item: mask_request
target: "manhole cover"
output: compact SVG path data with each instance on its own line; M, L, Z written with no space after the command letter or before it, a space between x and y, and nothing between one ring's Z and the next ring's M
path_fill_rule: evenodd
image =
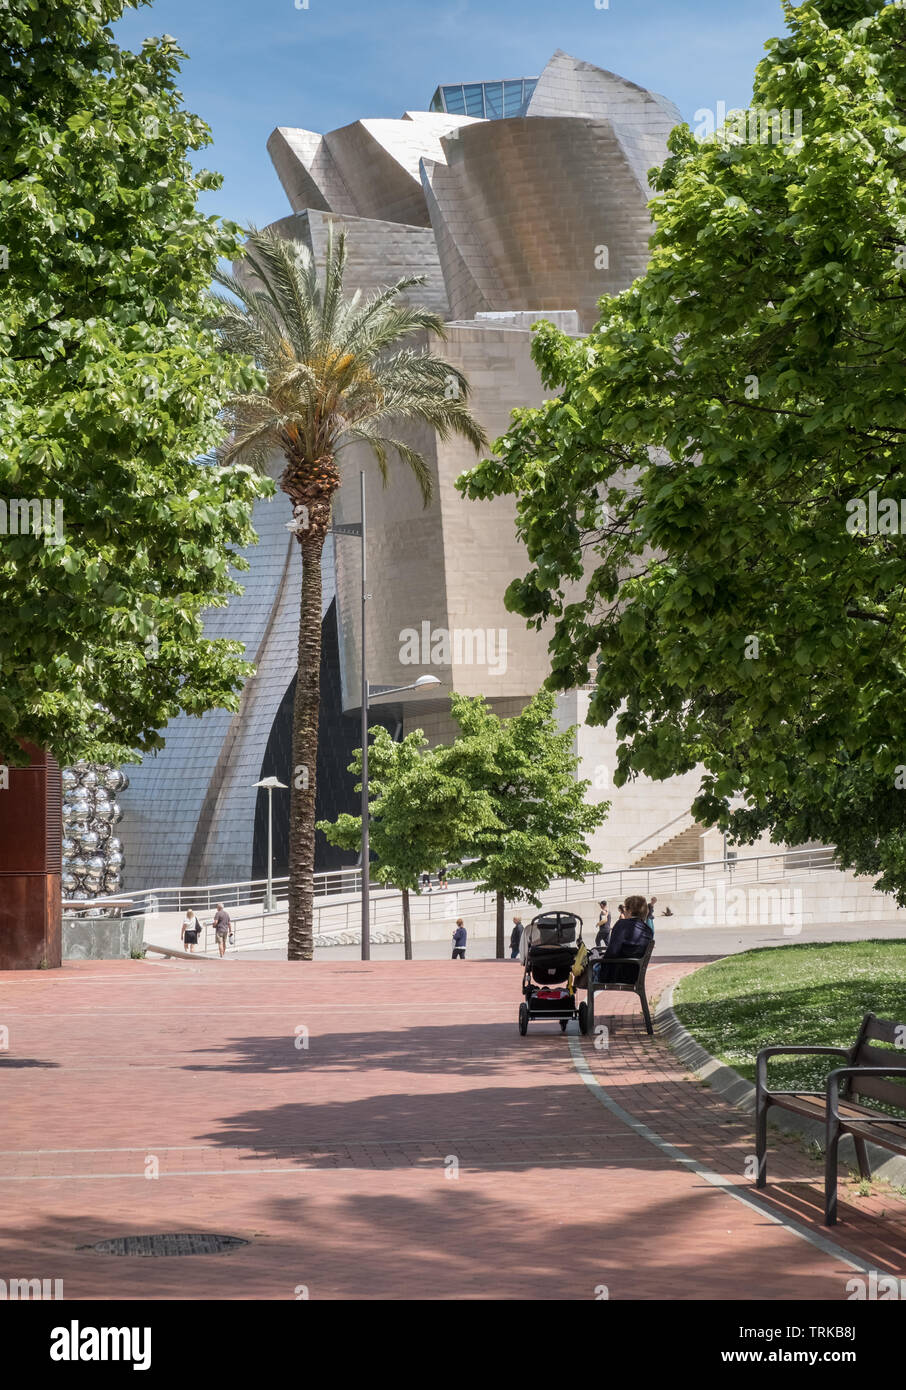
M172 1234L136 1235L107 1239L82 1248L102 1254L121 1256L184 1256L223 1253L248 1244L247 1240L238 1237L210 1234L176 1233Z

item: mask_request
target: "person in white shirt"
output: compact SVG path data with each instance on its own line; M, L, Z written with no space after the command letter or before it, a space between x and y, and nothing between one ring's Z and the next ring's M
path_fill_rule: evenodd
M195 947L198 941L200 926L200 922L190 907L186 913L181 929L181 936L184 946L184 950L188 953L194 953Z

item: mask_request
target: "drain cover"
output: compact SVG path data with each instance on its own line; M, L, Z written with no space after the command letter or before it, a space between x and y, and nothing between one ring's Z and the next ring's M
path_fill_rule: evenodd
M105 1240L82 1248L102 1254L121 1256L184 1256L223 1253L248 1244L247 1240L237 1237L212 1234L175 1233L171 1234L133 1235Z

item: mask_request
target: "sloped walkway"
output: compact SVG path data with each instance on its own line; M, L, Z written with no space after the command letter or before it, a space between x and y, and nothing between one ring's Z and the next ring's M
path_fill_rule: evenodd
M60 971L0 975L0 1023L9 1029L9 1051L0 1054L3 1118L0 1148L2 1277L63 1279L66 1298L378 1299L847 1299L846 1283L864 1267L906 1274L906 1204L894 1196L844 1200L843 1224L830 1234L820 1225L820 1169L790 1140L775 1148L768 1199L756 1202L745 1170L753 1139L747 1124L685 1074L670 1053L643 1033L633 996L609 995L598 1019L610 1029L607 1052L547 1024L517 1035L520 967L511 962L149 962L71 962ZM105 1256L82 1248L116 1235L205 1231L242 1237L250 1243L226 1255L155 1258ZM648 972L653 994L698 962L666 960Z

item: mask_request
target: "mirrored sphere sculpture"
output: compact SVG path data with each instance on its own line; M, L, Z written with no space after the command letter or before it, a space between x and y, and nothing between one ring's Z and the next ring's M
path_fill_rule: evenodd
M63 863L62 888L69 901L82 901L99 894L115 894L122 889L123 854L120 839L112 835L113 826L122 819L122 808L113 798L128 786L128 779L119 768L103 763L92 763L82 760L62 770L63 797L62 818L64 830L62 841Z

